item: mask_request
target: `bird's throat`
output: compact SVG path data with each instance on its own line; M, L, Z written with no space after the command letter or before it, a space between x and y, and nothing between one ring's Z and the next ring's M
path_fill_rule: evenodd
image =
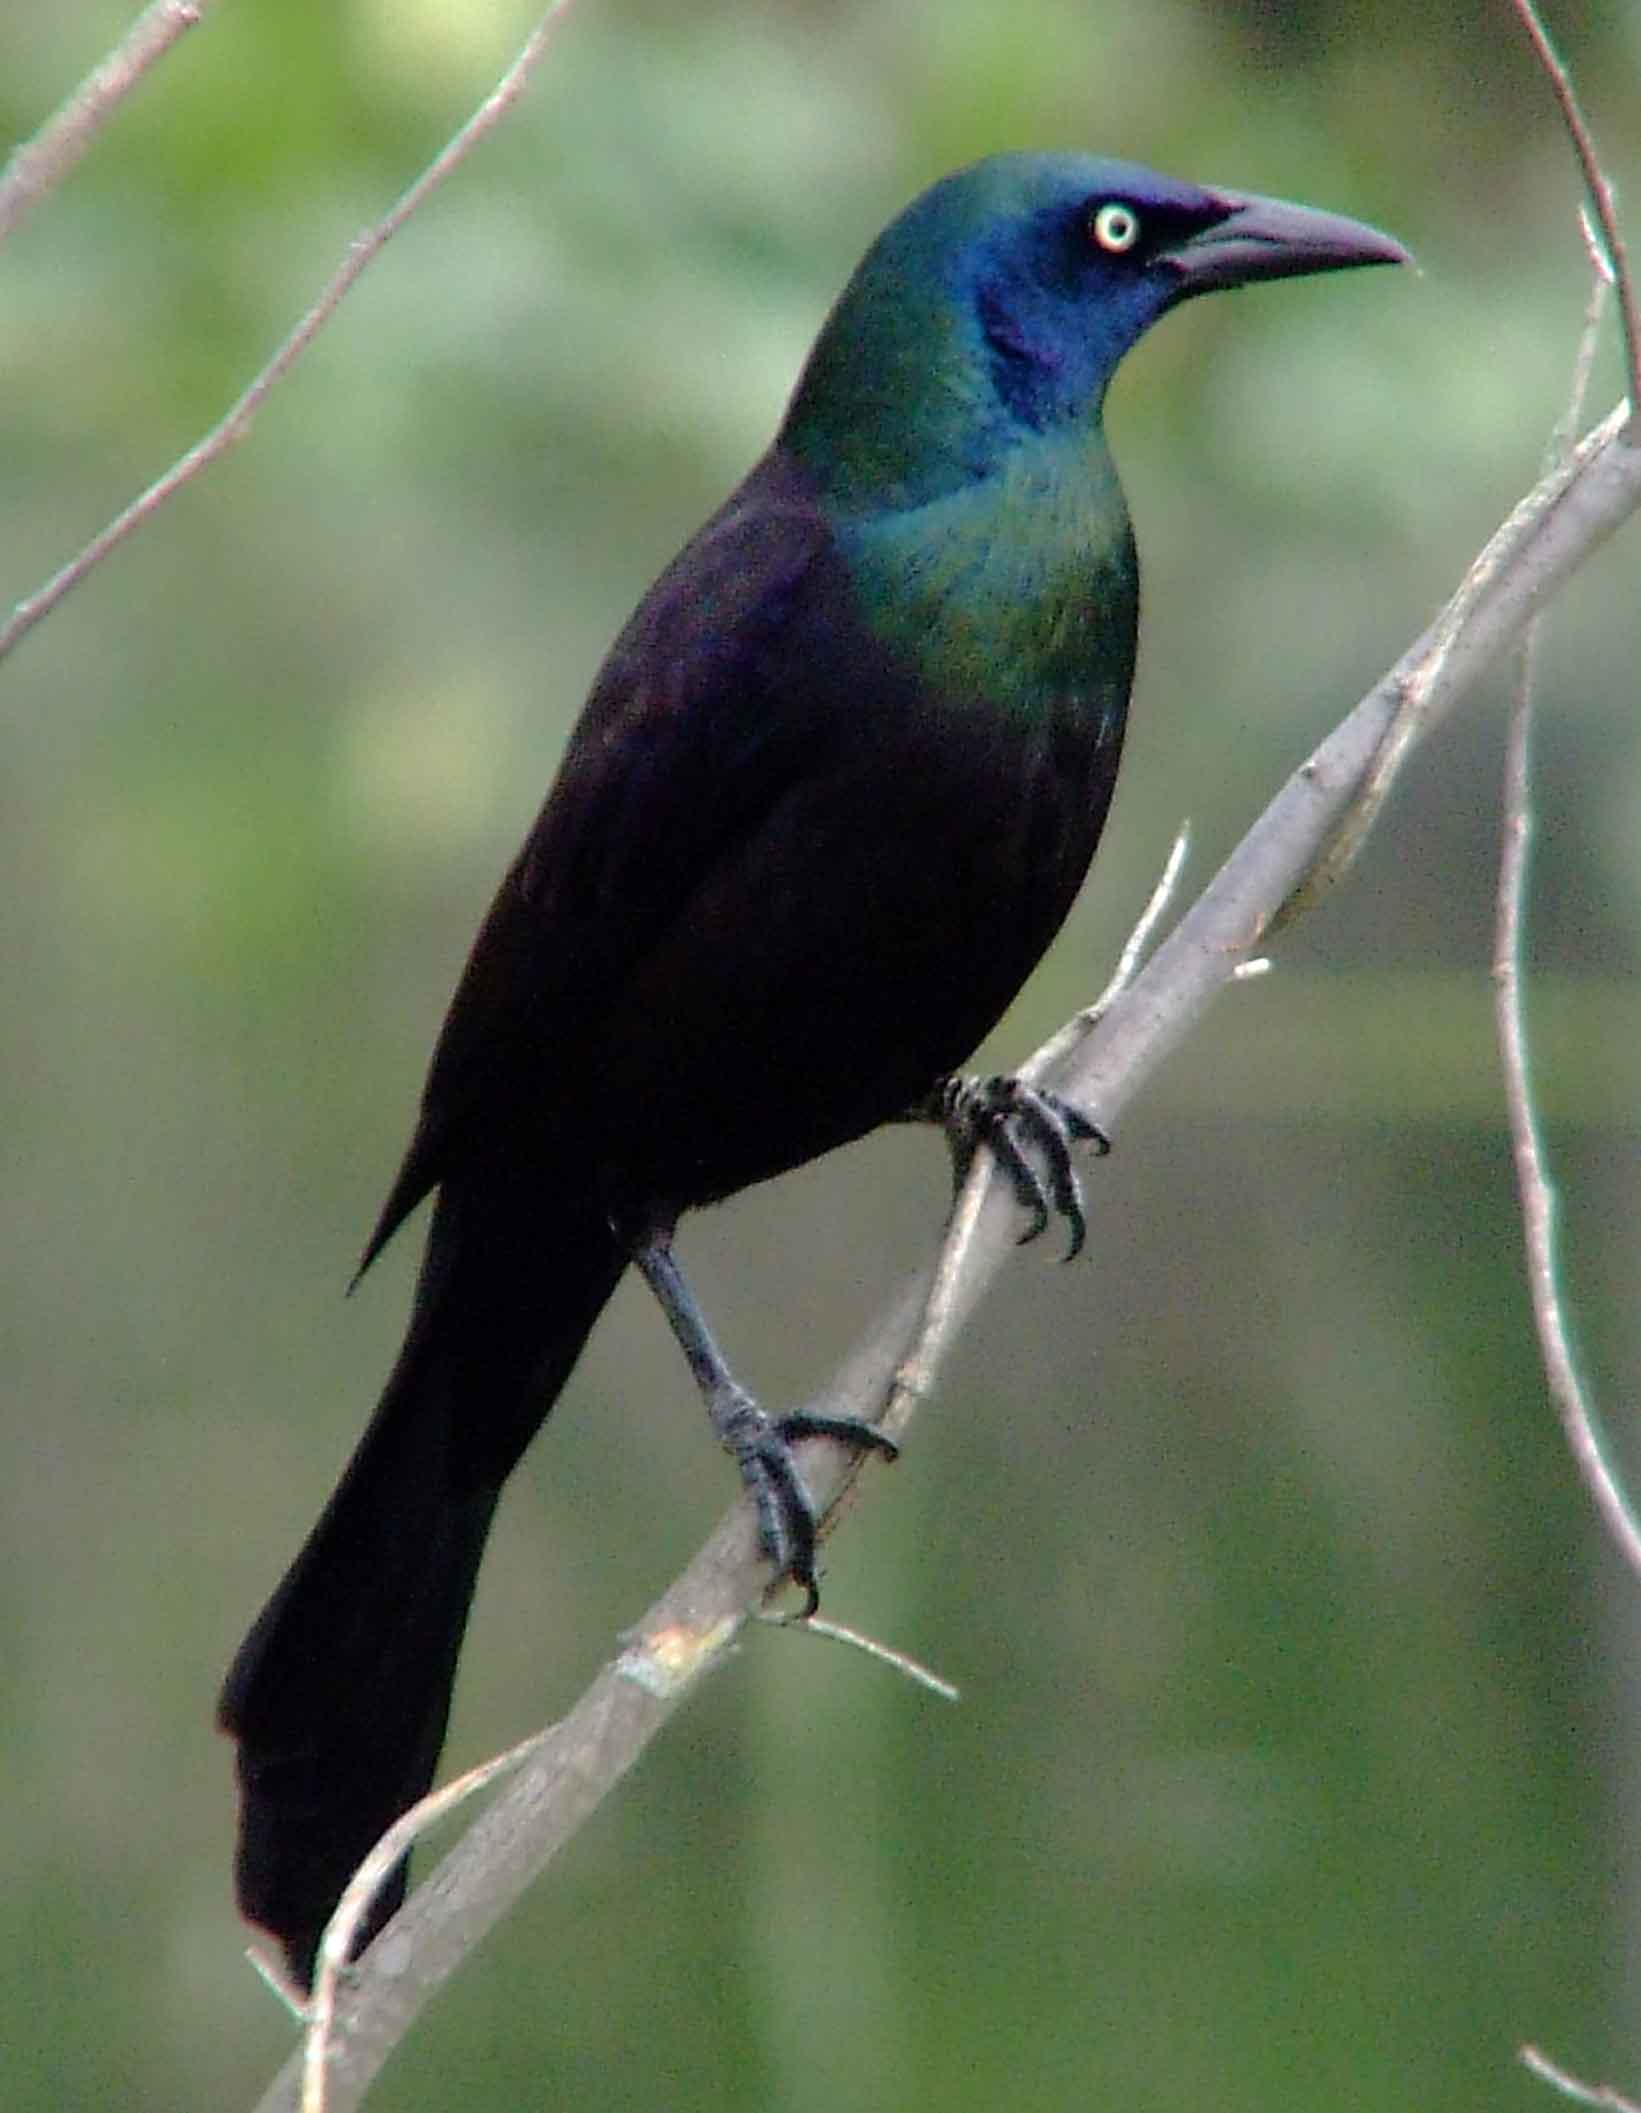
M1013 448L997 472L920 507L848 517L836 530L867 624L884 643L909 659L934 693L954 701L1030 715L1051 700L1083 695L1103 716L1111 698L1125 699L1133 668L1138 588L1135 552L1126 506L1102 435L1097 429L1040 436Z

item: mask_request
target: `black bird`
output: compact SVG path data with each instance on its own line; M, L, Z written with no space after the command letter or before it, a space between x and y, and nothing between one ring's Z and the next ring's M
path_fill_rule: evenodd
M822 328L772 448L654 584L610 651L543 808L482 927L436 1047L418 1126L360 1269L429 1193L437 1196L407 1336L376 1411L322 1518L243 1644L225 1683L220 1722L238 1741L243 1807L237 1874L243 1912L278 1938L301 1984L344 1883L381 1833L432 1781L481 1552L503 1484L556 1398L629 1260L656 1288L755 1499L771 1559L815 1596L814 1521L790 1445L815 1430L891 1450L870 1427L768 1419L725 1370L671 1257L677 1215L797 1166L915 1108L948 1122L961 1153L990 1136L1030 1193L1029 1156L1078 1230L1066 1143L1094 1126L1055 1101L950 1077L996 1022L1061 924L1090 863L1114 787L1133 666L1139 585L1132 532L1101 424L1104 391L1121 358L1163 313L1190 296L1251 281L1404 260L1399 245L1358 222L1168 180L1129 164L1069 155L1003 155L946 179L917 200L872 246ZM402 1869L370 1927L403 1897Z

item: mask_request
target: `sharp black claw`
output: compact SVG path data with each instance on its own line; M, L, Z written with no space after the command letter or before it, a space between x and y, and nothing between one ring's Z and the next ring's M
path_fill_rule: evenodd
M1003 1173L1010 1183L1020 1206L1030 1213L1030 1222L1018 1237L1018 1245L1030 1244L1047 1229L1050 1218L1049 1190L1043 1176L1030 1160L1006 1118L997 1118L986 1135Z
M897 1443L875 1425L863 1419L822 1416L806 1412L794 1412L777 1419L772 1428L789 1443L815 1438L826 1438L860 1452L872 1451L891 1463L899 1458L900 1449Z
M1059 1216L1067 1226L1066 1262L1076 1257L1086 1242L1087 1220L1073 1154L1075 1143L1091 1142L1102 1155L1110 1150L1110 1140L1090 1118L1061 1096L1005 1075L986 1079L954 1077L943 1080L930 1097L925 1111L946 1128L960 1180L980 1142L989 1146L1028 1221L1018 1240L1023 1246L1044 1233L1053 1214Z
M725 1401L714 1411L714 1420L755 1501L762 1548L780 1576L788 1577L806 1593L802 1619L808 1619L818 1611L820 1597L816 1568L819 1526L818 1509L798 1469L792 1448L797 1443L820 1436L861 1451L872 1451L890 1462L898 1457L899 1447L875 1426L860 1420L797 1413L776 1419L769 1418L745 1395L733 1402Z

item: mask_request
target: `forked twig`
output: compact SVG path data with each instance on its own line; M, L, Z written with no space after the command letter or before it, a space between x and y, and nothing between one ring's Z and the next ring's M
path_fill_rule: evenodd
M932 1388L934 1373L958 1324L957 1294L997 1169L991 1152L981 1150L957 1192L913 1343L898 1366L880 1422L892 1438L907 1425L917 1405ZM1023 1082L1037 1086L1048 1082L1133 982L1178 885L1189 851L1189 824L1181 825L1157 883L1123 949L1108 984L1091 1004L1078 1010L1019 1070Z
M1047 1040L1022 1069L1021 1076L1028 1083L1040 1085L1051 1079L1135 978L1182 876L1190 851L1190 823L1185 820L1179 828L1153 892L1120 953L1110 980L1097 997Z

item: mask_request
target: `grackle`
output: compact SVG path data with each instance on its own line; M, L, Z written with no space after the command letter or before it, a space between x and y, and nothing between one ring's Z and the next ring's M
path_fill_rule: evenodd
M635 1261L656 1291L754 1500L769 1558L815 1601L815 1518L791 1448L813 1434L892 1452L870 1425L768 1417L726 1369L671 1253L676 1218L913 1112L946 1124L959 1158L992 1142L1040 1224L1050 1200L1081 1234L1069 1145L1095 1126L1052 1095L951 1076L1004 1011L1066 916L1101 834L1117 772L1135 650L1139 582L1131 527L1102 427L1103 394L1120 360L1164 312L1207 290L1406 258L1396 242L1354 221L1079 154L1000 155L934 185L874 242L823 326L771 448L645 595L603 665L542 810L483 924L437 1044L414 1137L360 1265L365 1269L424 1196L436 1196L407 1336L377 1409L324 1513L239 1651L221 1698L221 1723L240 1743L239 1902L308 1983L320 1934L348 1877L383 1829L431 1783L480 1557L502 1486L559 1393L626 1266ZM403 1897L402 1866L370 1929Z

